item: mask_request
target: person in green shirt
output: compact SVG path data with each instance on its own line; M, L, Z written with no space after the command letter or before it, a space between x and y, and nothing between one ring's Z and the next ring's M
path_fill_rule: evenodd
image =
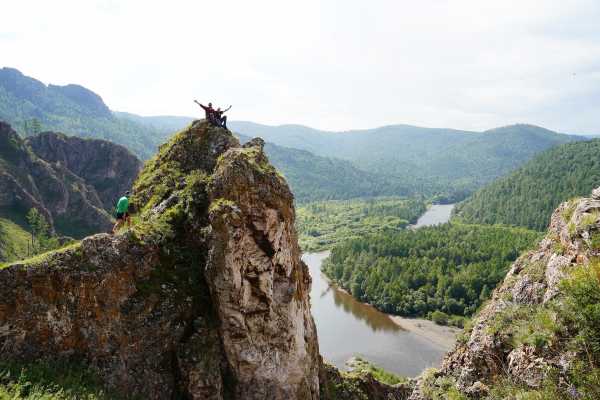
M124 196L119 199L117 203L116 210L116 223L113 229L113 234L115 234L122 224L126 221L129 227L131 226L131 222L130 217L128 212L129 206L129 196L131 192L127 191Z

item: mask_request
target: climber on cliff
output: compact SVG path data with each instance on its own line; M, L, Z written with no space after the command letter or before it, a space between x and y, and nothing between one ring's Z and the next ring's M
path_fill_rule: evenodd
M207 121L214 125L218 124L217 123L215 116L215 111L212 106L211 102L208 103L208 106L205 106L196 100L193 101L200 106L205 112L205 117Z
M223 114L230 110L232 106L230 105L227 109L223 110L220 109L222 108L218 108L214 113L215 118L217 125L223 127L223 128L228 129L226 125L227 120L227 116Z
M112 233L115 234L122 224L126 221L129 227L131 227L131 222L130 217L128 212L129 208L129 198L131 192L127 191L124 196L119 199L116 206L116 224L114 225Z

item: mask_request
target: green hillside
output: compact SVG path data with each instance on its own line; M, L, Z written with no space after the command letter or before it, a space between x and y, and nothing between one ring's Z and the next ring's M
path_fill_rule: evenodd
M0 72L0 119L9 122L21 135L29 135L48 130L81 136L108 140L125 146L141 158L149 158L164 139L164 135L158 130L116 115L105 105L100 96L80 85L68 85L64 86L48 85L24 75L16 69L2 68Z
M9 220L4 218L0 218L0 263L21 259L27 256L28 242L30 239L30 234L20 226Z
M336 246L324 264L323 271L358 299L369 303L385 312L407 316L427 316L436 311L452 315L471 316L506 274L509 264L516 259L523 250L531 246L540 237L539 233L520 228L448 223L441 225L397 232L393 234L389 232L350 240Z
M271 143L265 143L265 150L272 164L283 173L291 187L297 202L302 203L326 200L345 200L355 198L386 196L405 196L414 194L415 189L388 177L364 171L358 168L349 161L328 157L319 156L307 151L275 145ZM238 135L242 143L251 139L247 136Z
M467 223L503 224L519 226L542 231L546 229L551 213L562 202L571 198L588 194L591 188L600 186L600 139L595 139L590 141L566 144L549 150L541 154L511 174L496 181L485 187L456 207L455 215Z
M481 186L517 168L536 154L556 145L584 138L555 133L539 127L528 125L515 125L482 132L472 132L447 129L435 129L401 125L388 126L375 129L343 132L327 132L296 125L268 126L245 122L231 122L232 129L249 136L259 135L268 141L279 145L303 149L321 156L342 158L350 161L360 169L387 177L421 194L432 196L438 195L442 201L454 201L465 197Z

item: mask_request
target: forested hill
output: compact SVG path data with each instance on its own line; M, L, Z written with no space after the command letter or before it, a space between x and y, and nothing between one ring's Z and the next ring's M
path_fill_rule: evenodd
M336 157L351 161L361 169L374 173L393 177L405 185L417 188L419 192L428 195L440 195L450 201L463 198L488 182L513 170L538 153L559 144L583 139L585 138L561 134L531 125L516 125L499 128L484 132L472 132L447 129L423 128L405 125L396 125L368 130L341 132L331 132L321 131L298 125L268 126L245 122L231 122L232 129L248 136L260 135L267 141L280 145L304 149L321 156Z
M301 203L320 200L341 200L364 197L394 196L412 196L416 194L416 188L395 179L378 174L367 172L358 168L348 161L331 157L322 157L307 151L266 143L265 150L272 164L284 174L292 189L296 201ZM243 143L249 141L251 137L237 135Z
M600 138L589 141L565 144L544 152L511 174L494 182L475 193L472 197L457 206L454 214L466 222L493 224L498 223L526 227L537 230L545 230L553 210L562 202L571 198L587 194L590 188L600 185Z
M47 85L12 68L1 68L0 73L0 120L8 121L19 134L28 136L44 131L55 131L85 137L104 139L125 146L141 158L145 159L153 155L157 147L165 138L164 132L115 114L107 107L99 95L79 85L69 85L63 86Z
M520 228L480 225L469 225L449 223L443 225L368 236L351 240L338 244L332 251L323 268L325 274L349 291L355 298L369 303L385 312L407 316L431 316L435 311L458 316L469 316L487 299L494 288L504 277L511 261L515 260L522 251L532 245L540 235L536 232Z

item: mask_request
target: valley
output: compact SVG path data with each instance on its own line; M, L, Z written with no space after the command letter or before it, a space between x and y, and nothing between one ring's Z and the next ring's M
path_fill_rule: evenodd
M311 306L318 333L321 353L325 359L341 369L345 369L347 361L353 357L360 357L387 370L403 376L414 377L426 368L438 366L444 354L452 348L458 330L433 324L429 321L415 319L407 320L399 319L379 311L370 305L359 302L347 292L331 282L321 271L321 265L330 252L304 253L303 260L309 267L313 279L311 293ZM453 206L437 206L433 205L420 219L415 228L447 222L450 216L448 209Z
M104 380L117 381L127 393L152 393L151 398L163 398L168 393L226 393L232 374L242 380L236 397L263 398L246 367L268 364L286 376L273 378L269 369L258 375L273 388L298 387L303 399L334 382L384 385L377 390L398 391L420 396L419 389L445 396L446 382L456 382L464 392L476 385L452 374L449 361L462 365L459 350L473 358L467 343L477 343L485 333L472 323L481 320L500 332L506 331L521 342L501 343L542 357L557 350L554 339L571 340L565 319L560 332L549 329L547 322L565 317L586 332L577 335L596 346L595 309L579 319L561 305L541 306L532 327L526 324L521 300L535 309L541 290L561 291L554 263L595 265L597 252L598 198L578 200L600 182L600 140L563 134L523 123L480 132L399 125L342 132L323 131L299 125L272 126L231 120L231 132L194 118L167 116L145 117L109 109L98 94L78 85L47 85L6 67L0 73L0 282L0 345L12 339L14 360L21 360L30 340L36 352L53 359L55 354L77 352ZM165 382L146 389L103 367L124 353L139 376L161 377ZM111 237L115 199L132 189L133 226ZM143 330L160 323L159 341L170 361L168 369L156 369L160 358L149 338L128 336L132 328ZM151 365L125 347L117 351L102 338L106 331L142 346L155 363ZM592 281L584 293L568 292L570 302L592 302L598 292ZM531 258L519 287L512 280L523 261L537 248L544 265ZM95 290L95 297L116 296L124 302L117 308L85 297ZM15 371L21 365L0 362L0 397L6 393L4 371ZM510 303L513 314L491 318L490 303L499 309ZM371 372L357 372L346 362L358 356ZM72 298L62 298L65 286L87 301L74 306ZM376 379L387 374L378 367L397 375L395 387ZM52 376L50 365L26 364L44 376ZM77 331L93 315L94 335ZM271 356L271 347L287 360L285 369ZM32 307L26 319L17 315L15 304L22 308ZM582 376L592 379L597 368L592 363ZM148 325L141 325L131 307L144 315ZM288 329L286 342L278 335L282 325ZM58 324L55 314L77 324ZM338 369L320 363L319 354ZM105 312L120 316L115 325ZM48 329L58 341L46 342ZM13 325L1 325L3 319L12 318ZM584 285L575 276L570 286ZM297 378L311 381L308 390ZM581 352L575 340L569 346Z

